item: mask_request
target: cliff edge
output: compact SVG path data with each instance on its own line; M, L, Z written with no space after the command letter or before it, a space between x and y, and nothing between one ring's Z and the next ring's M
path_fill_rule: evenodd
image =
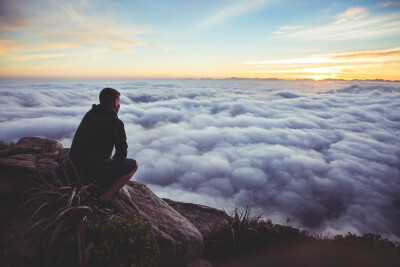
M16 145L0 151L0 234L2 238L0 242L1 256L1 266L30 266L37 256L38 252L33 240L23 233L34 223L29 210L17 209L24 199L24 193L27 188L27 184L41 179L56 184L66 177L64 165L69 151L56 141L33 137L27 137L21 139ZM157 241L160 252L155 261L154 266L183 266L198 262L197 265L208 266L204 261L198 261L204 249L203 236L210 237L214 233L228 224L228 216L222 211L212 208L189 203L175 202L171 200L164 200L155 195L146 185L137 182L129 181L115 197L110 200L109 207L117 214L134 214L136 218L146 221L151 222L153 231L157 234ZM179 210L185 212L186 217L181 214Z

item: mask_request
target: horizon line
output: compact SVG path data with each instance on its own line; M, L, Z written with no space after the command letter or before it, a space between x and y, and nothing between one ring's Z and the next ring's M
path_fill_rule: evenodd
M400 82L400 80L374 79L341 79L329 78L323 79L301 78L274 78L276 77L265 78L253 77L255 78L243 77L226 77L222 78L210 77L89 77L76 77L72 76L68 77L49 77L27 76L0 76L0 81L3 79L19 79L23 80L24 79L43 80L47 79L61 80L63 79L68 80L83 80L87 79L94 80L108 80L106 79L117 80L125 79L132 80L148 80L152 79L157 80L215 80L232 80L236 79L245 80L258 80L281 81L313 81L317 82L322 81L353 81L376 82Z

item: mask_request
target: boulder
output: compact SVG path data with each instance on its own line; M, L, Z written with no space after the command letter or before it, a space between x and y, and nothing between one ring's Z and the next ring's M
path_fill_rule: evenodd
M54 173L60 156L64 150L61 144L55 141L38 138L22 138L16 145L8 149L0 150L0 236L2 237L0 241L0 266L30 266L35 265L35 261L38 255L37 248L31 239L24 234L32 222L29 210L22 209L17 212L16 211L21 202L28 183L33 179L37 179L41 175L47 175L50 173ZM42 174L38 173L41 169Z
M221 210L206 206L197 204L174 201L169 199L162 199L179 213L190 221L199 230L205 240L213 237L228 227L229 216L225 212Z
M203 251L203 238L200 232L191 222L168 205L165 201L158 197L145 185L135 182L129 181L120 191L118 196L114 197L111 201L114 208L118 208L119 211L123 213L133 212L137 218L151 222L153 226L153 230L160 235L158 242L161 253L155 265L164 266L181 266L190 261L200 258Z
M0 150L0 213L2 217L0 221L0 234L2 238L0 242L1 255L0 266L27 266L34 261L37 252L29 239L22 234L32 222L28 212L16 213L16 208L21 201L26 185L30 179L43 181L55 184L62 183L64 167L67 161L68 150L56 141L33 137L23 138L14 146L8 149ZM155 263L156 266L182 266L199 258L203 250L203 236L191 221L198 221L189 215L183 216L165 201L157 196L145 185L135 182L128 182L110 202L112 209L122 213L133 213L135 217L151 222L154 230L158 235L158 241L160 253ZM200 227L204 233L210 233L205 224ZM20 222L20 228L14 229L15 222ZM10 230L20 234L10 234Z
M64 149L62 145L56 141L52 140L45 139L37 137L25 137L20 139L16 145L11 147L12 148L0 150L0 158L3 158L18 154L34 154L53 153L62 151Z
M187 264L186 267L213 267L213 265L209 262L203 259L199 259L192 261Z

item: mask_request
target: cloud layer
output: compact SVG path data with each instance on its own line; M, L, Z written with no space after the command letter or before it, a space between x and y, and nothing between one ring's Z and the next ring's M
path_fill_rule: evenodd
M129 156L137 159L140 167L134 179L147 184L160 196L183 201L207 204L219 208L237 204L241 206L249 205L277 222L282 222L289 218L298 226L317 232L341 233L349 231L366 232L377 232L393 238L400 238L400 142L398 137L400 129L400 83L327 81L323 82L302 81L240 80L153 80L73 83L0 83L0 140L14 141L24 136L40 136L60 140L67 148L82 117L92 104L97 102L98 91L107 85L117 89L122 93L120 117L124 122L128 138Z

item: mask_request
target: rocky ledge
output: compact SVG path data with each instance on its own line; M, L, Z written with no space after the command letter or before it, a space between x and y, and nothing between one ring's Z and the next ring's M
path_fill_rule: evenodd
M203 238L210 238L220 230L227 226L229 217L224 211L205 206L158 198L146 185L131 181L121 189L119 193L109 202L113 209L122 214L134 213L136 217L152 223L153 230L157 233L160 252L154 266L212 266L207 262L199 259L204 249ZM0 266L30 266L38 252L31 240L23 233L33 222L28 212L15 212L23 198L23 194L28 180L37 179L41 176L49 180L62 176L62 165L65 164L69 149L64 148L61 144L55 141L34 137L27 137L21 139L16 145L8 149L0 150L0 233L2 237L0 243Z
M162 199L157 196L145 185L131 180L107 204L108 208L114 212L116 218L126 214L143 221L151 222L152 230L156 233L159 252L152 266L167 266L208 267L212 265L200 257L213 258L218 257L221 252L227 250L233 242L237 248L250 242L251 248L256 244L272 244L289 238L298 237L300 234L298 229L281 225L259 224L256 229L239 229L242 223L228 216L224 211L198 204L179 202L168 199ZM26 230L36 222L32 218L32 211L25 209L18 209L24 199L28 184L39 181L58 186L69 184L68 178L73 176L69 172L67 157L69 150L56 141L33 137L24 137L16 144L7 149L0 150L0 266L34 266L40 252L34 241L25 234ZM218 239L228 233L229 237L225 239Z

